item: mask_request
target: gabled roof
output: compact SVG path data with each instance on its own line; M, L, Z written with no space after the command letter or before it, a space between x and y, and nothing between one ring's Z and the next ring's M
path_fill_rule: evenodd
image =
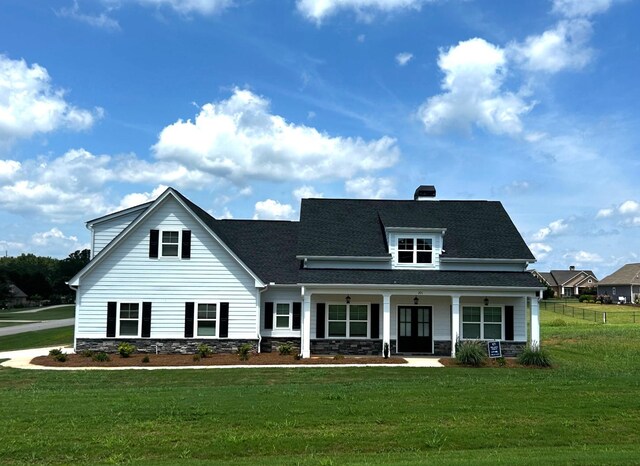
M585 277L590 276L597 280L594 273L590 270L551 270L550 272L553 276L558 285L563 285L570 281L580 274L585 274Z
M640 285L640 263L631 263L625 265L610 275L599 281L598 285Z
M496 259L512 259L535 261L534 257L499 201L435 201L324 199L302 199L300 220L301 224L297 255L306 257L323 256L380 257L389 255L385 228L446 229L443 258Z
M9 286L9 293L13 299L27 298L28 297L26 293L19 288L14 284L13 283L9 283L8 288Z
M549 286L553 287L558 286L558 284L555 279L553 275L549 272L538 272L539 275L546 281Z

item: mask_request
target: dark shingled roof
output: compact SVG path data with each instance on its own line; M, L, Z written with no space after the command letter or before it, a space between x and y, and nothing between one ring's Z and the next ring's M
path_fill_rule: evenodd
M553 275L549 272L539 272L539 274L548 284L548 285L553 287L558 285Z
M601 285L629 285L631 284L636 285L640 284L640 263L631 263L625 265L610 275L606 277L597 284Z
M338 269L301 269L299 273L299 281L303 284L349 284L358 285L365 284L382 285L386 284L393 285L454 286L520 287L533 288L542 288L540 282L529 272L493 272L428 270L430 271L410 270L366 270Z
M590 270L551 270L550 273L556 281L559 286L571 280L577 276L583 273L595 277L594 273Z
M302 199L300 220L301 226L297 252L299 256L389 256L385 233L385 227L446 228L443 258L479 258L536 260L499 201L416 201L332 199Z

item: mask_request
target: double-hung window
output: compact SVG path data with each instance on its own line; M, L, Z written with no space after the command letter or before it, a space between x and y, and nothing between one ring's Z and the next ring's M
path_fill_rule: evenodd
M161 257L178 257L179 253L179 243L180 231L162 231L161 242Z
M120 303L119 308L119 336L139 336L140 322L140 303Z
M217 305L212 303L198 303L197 308L196 335L200 337L216 337L217 317Z
M345 338L368 338L368 304L328 304L328 337Z
M496 306L464 306L462 314L462 325L463 323L462 335L463 339L478 339L497 340L502 339L503 331L503 316L502 307Z
M418 238L400 237L397 245L398 253L398 263L403 264L431 264L433 255L432 239L428 238Z
M275 309L275 329L291 329L291 308L290 303L277 303Z

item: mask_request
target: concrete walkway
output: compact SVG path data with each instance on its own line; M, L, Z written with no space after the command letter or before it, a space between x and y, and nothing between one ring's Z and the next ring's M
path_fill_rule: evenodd
M47 355L51 349L60 348L60 346L55 347L41 348L4 352L0 352L0 359L10 359L0 364L1 366L22 369L49 370L59 371L88 370L154 370L177 369L223 369L246 368L264 369L265 368L317 368L364 367L420 367L425 368L444 367L436 357L406 357L407 364L327 364L305 365L301 364L295 365L251 365L197 366L172 366L150 367L145 366L129 367L86 367L82 368L72 367L48 367L29 364L33 358L38 356ZM72 348L62 348L63 352L70 354L74 352Z
M5 336L28 332L50 329L75 325L74 324L75 320L74 318L67 318L69 319L64 319L36 322L28 324L0 328L0 337Z
M58 305L55 305L43 307L40 307L32 309L20 311L13 311L9 313L11 314L20 314L35 313L47 310L52 309L70 306L76 306L73 304L62 304Z

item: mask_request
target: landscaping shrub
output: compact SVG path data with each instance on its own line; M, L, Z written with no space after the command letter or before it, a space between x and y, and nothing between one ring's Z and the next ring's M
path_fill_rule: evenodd
M92 360L94 361L101 362L105 362L110 361L110 358L107 353L103 352L97 352L92 355Z
M125 342L123 342L118 345L118 351L121 357L126 358L127 358L136 351L136 347L132 344Z
M206 358L214 352L212 350L207 344L203 343L199 345L198 344L197 351L196 349L198 355L202 358Z
M534 348L527 346L518 358L518 362L523 365L527 366L544 367L551 367L551 361L550 357L547 352L542 349L538 346Z
M92 357L93 353L91 350L85 349L79 354L83 357L87 358Z
M332 358L335 360L340 360L344 359L344 355L338 354L337 354Z
M282 355L291 355L293 351L293 345L290 343L282 343L278 348L279 354Z
M53 357L57 356L61 354L63 354L61 349L60 348L56 348L49 351L49 356L53 356Z
M567 322L564 320L560 318L556 318L551 322L547 325L555 327L567 326Z
M485 361L487 357L485 346L482 341L466 340L461 342L456 343L457 348L455 357L459 364L467 365L477 367L482 365Z
M150 361L150 359L148 355L145 355L142 360L142 363L149 363Z
M200 361L201 360L201 356L200 353L195 353L193 356L193 361L196 362Z
M578 302L583 302L587 301L587 302L593 298L593 296L592 295L582 294L584 295L580 295L578 299L580 301Z
M505 358L503 357L499 357L495 359L497 364L501 367L505 367L507 363Z
M63 353L59 353L61 354L56 354L54 357L55 360L61 362L66 362L68 358L67 354Z
M250 356L250 352L252 351L253 347L250 343L245 343L238 348L237 353L239 356L240 360L244 361L248 360Z

